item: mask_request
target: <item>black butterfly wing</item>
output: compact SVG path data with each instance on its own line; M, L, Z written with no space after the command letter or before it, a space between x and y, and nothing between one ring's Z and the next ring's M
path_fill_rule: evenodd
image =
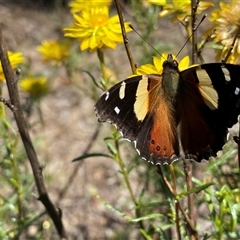
M205 64L200 67L205 70L208 75L211 79L212 85L218 94L218 103L217 110L216 114L219 122L229 128L236 124L238 120L238 116L240 113L240 65L227 64L219 63L215 63L211 64ZM200 84L201 87L201 81Z
M190 68L180 73L179 97L177 111L177 116L179 123L181 144L186 158L200 161L203 159L208 159L212 156L216 156L217 152L221 150L226 141L228 130L228 128L237 122L240 111L240 98L239 94L240 84L240 66L220 63L215 63L211 64L204 64L194 68Z
M172 107L161 98L161 85L162 77L159 75L145 75L141 76L138 76L122 81L111 88L102 95L95 106L95 111L99 121L108 122L112 123L122 133L123 137L135 142L136 148L141 156L148 161L150 161L155 164L170 163L178 158L178 145L175 122L173 120L173 116L171 111Z
M140 81L142 81L142 76L137 76L132 78L125 80L115 85L107 91L102 94L102 95L96 104L94 108L99 121L102 122L108 122L116 126L117 129L122 133L123 137L127 139L131 141L135 141L142 127L142 121L139 120L137 116L138 112L136 114L134 110L134 106L136 99L136 94ZM143 106L146 116L147 106L147 95L142 98L145 98L145 106Z

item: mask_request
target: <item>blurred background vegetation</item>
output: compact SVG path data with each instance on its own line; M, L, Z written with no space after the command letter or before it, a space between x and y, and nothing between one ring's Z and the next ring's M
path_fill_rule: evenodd
M22 104L33 141L42 166L48 192L52 200L62 211L62 217L69 239L240 239L239 211L240 205L238 155L236 143L232 141L232 137L238 134L238 128L234 127L230 133L230 140L217 158L199 163L193 162L192 190L188 190L182 161L176 162L170 166L162 166L162 175L157 168L139 157L132 144L122 139L115 129L108 124L99 124L92 108L104 89L132 74L123 44L118 43L114 50L107 46L81 51L78 40L73 38L64 37L64 29L70 28L74 22L68 0L16 1L1 0L0 5L0 23L12 60L12 66L22 68L19 83ZM34 181L30 165L18 133L11 110L1 103L0 108L0 142L1 163L0 178L1 182L0 195L0 239L58 239L58 235L52 222L38 198L38 194ZM161 53L166 52L177 54L191 32L189 13L191 8L185 6L191 1L179 1L186 7L186 13L176 2L168 1L173 10L159 19L159 15L167 6L163 0L160 5L152 4L148 0L137 1L120 1L125 20L133 25L141 35ZM236 11L235 16L239 18L240 3L236 1L207 4L197 15L198 19L207 12L209 17L197 29L196 48L201 49L199 62L214 62L224 58L226 42L222 43L216 35L204 42L212 32L220 13L229 10L230 3ZM137 65L152 63L152 56L158 56L157 52L135 34L128 32L129 44ZM193 198L194 215L193 222L197 228L189 227L186 220L190 210L188 199L190 193ZM191 54L192 47L190 42L179 55L179 59ZM9 98L3 77L0 84L2 97ZM108 7L110 16L116 15L116 8L113 1ZM238 63L238 49L234 56L228 60L233 63ZM180 204L183 211L179 211L176 204ZM175 190L173 195L167 183ZM104 56L104 67L100 55ZM95 2L85 0L84 4Z

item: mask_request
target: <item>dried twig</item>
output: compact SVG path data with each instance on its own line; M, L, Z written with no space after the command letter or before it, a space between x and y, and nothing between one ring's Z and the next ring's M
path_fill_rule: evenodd
M122 34L123 38L124 44L129 61L131 66L132 72L134 74L136 73L136 69L135 65L131 52L129 45L129 43L126 33L123 17L121 10L120 4L119 4L118 0L115 0L115 4L117 9L118 14L121 27Z
M191 19L192 17L191 21L192 35L192 59L193 63L196 63L197 62L197 58L196 43L196 29L197 21L196 17L198 5L199 4L199 0L192 0L191 3Z
M1 28L0 31L0 58L7 85L11 103L14 107L15 111L13 111L14 115L19 131L21 137L27 154L30 162L38 191L39 195L39 199L45 207L55 226L62 240L67 238L66 234L61 218L61 210L54 205L50 199L47 192L44 182L42 174L42 168L40 165L34 148L28 131L27 125L27 121L25 120L23 112L20 103L19 93L18 91L16 77L12 69L8 58L6 45L4 41Z
M14 112L16 110L14 106L14 104L13 106L10 100L6 100L5 98L1 97L0 98L0 102L2 102L10 109Z

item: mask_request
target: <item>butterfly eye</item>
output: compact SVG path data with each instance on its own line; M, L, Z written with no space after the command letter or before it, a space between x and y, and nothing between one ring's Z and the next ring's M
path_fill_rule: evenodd
M174 68L178 68L178 62L175 60L173 60L172 65Z
M167 61L168 60L164 61L162 65L164 69L168 64L169 66L169 62Z

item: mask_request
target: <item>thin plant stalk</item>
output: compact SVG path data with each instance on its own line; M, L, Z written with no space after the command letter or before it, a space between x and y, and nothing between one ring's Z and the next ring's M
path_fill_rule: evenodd
M122 34L125 48L128 58L132 71L133 74L136 74L136 69L132 54L129 46L129 42L127 36L124 23L123 17L120 5L118 1L119 0L115 0L115 4L117 9L118 14L121 27Z
M121 172L123 175L125 183L130 194L131 199L134 204L136 208L135 213L137 218L141 217L141 215L138 206L139 205L138 202L135 197L129 180L129 177L127 169L120 154L119 144L119 140L115 138L114 137L115 141L115 147L117 151L117 154L115 155L115 159L118 163L120 167L121 171ZM144 230L144 226L142 221L139 221L139 227L143 230ZM142 236L146 239L145 235L142 234ZM139 232L142 233L142 231Z

